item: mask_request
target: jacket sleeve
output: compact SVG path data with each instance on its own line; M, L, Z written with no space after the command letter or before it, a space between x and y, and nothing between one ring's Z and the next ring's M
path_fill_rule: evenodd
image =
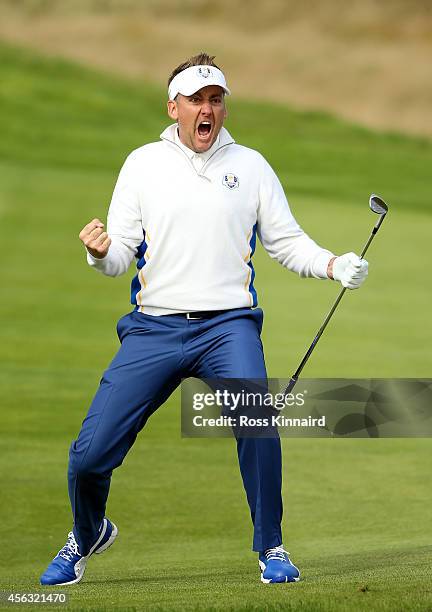
M126 272L130 265L143 239L143 231L138 186L139 168L133 152L126 160L119 174L114 190L108 214L107 227L107 232L112 241L107 255L102 259L97 259L87 252L87 260L89 265L108 276L117 276Z
M303 277L312 277L322 279L327 278L327 267L330 260L334 256L332 252L322 248L313 241L301 228L296 221L291 211L280 182L275 173L265 159L261 157L262 163L262 168L259 192L259 198L257 222L257 231L259 239L270 256L278 261L285 267Z

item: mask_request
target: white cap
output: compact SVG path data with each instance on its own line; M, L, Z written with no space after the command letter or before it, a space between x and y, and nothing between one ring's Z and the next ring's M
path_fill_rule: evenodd
M231 93L226 84L225 77L221 70L212 66L202 65L189 67L177 74L171 82L168 89L168 94L169 100L174 100L178 93L188 97L202 88L211 85L217 85L223 88L223 89L228 96Z

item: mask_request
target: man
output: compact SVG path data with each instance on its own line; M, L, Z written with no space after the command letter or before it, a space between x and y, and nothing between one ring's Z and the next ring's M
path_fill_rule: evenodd
M252 261L257 236L272 257L301 276L336 279L351 290L360 286L367 274L367 262L350 253L337 257L311 240L296 223L276 175L260 153L237 144L223 126L227 114L224 97L230 93L223 73L204 52L176 68L168 81L168 116L176 122L162 133L160 142L145 145L129 155L119 175L108 214L107 232L100 220L94 219L80 232L90 266L107 275L116 276L126 272L134 256L137 260L137 273L131 284L133 311L120 319L117 329L122 346L105 373L77 439L71 444L69 466L69 488L74 524L67 541L41 578L41 584L58 585L80 582L89 556L109 548L117 534L117 527L104 515L112 471L121 463L151 414L167 399L184 377L266 379L266 372L260 335L263 315L257 304ZM254 528L253 549L258 553L262 582L297 582L300 575L282 546L281 452L279 438L237 438L237 447L240 467Z

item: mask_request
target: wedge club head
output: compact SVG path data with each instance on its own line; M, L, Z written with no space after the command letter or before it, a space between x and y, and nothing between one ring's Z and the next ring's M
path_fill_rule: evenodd
M388 210L388 206L387 205L382 198L375 194L372 194L369 201L370 207L372 211L376 213L381 215L386 214Z
M380 215L380 217L376 224L374 230L374 234L378 230L388 211L388 207L384 200L379 196L375 194L370 195L369 203L370 209L376 214Z

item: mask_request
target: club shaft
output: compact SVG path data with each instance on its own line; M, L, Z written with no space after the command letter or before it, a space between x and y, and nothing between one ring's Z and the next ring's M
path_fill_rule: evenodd
M369 247L371 243L379 228L379 224L378 226L374 227L367 242L366 243L360 255L360 259L364 259L363 258Z
M343 287L339 293L333 305L311 344L294 374L292 376L285 390L285 396L292 391L304 367L323 333L335 311L341 300L347 288ZM361 253L360 258L362 259L367 251L381 224L385 215L382 215L377 223L374 227Z
M331 309L327 315L324 321L298 367L296 371L291 378L286 390L286 394L291 392L294 386L297 381L300 374L308 360L331 318L342 298L347 288L343 287L339 293L337 298Z

